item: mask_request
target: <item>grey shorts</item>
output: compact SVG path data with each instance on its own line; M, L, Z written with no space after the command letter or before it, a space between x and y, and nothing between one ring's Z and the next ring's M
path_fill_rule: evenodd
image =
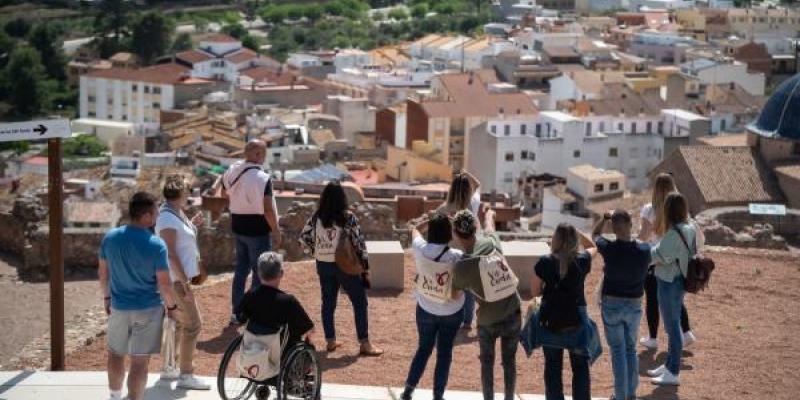
M108 321L107 345L109 350L116 355L144 355L159 354L161 346L164 312L162 305L151 308L140 310L120 310L112 309Z

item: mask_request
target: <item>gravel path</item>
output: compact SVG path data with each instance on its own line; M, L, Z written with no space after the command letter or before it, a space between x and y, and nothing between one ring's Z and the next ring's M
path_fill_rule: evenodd
M800 364L800 344L794 336L800 329L800 293L800 258L777 253L725 249L713 253L717 266L711 290L699 295L687 295L687 303L693 327L699 341L685 354L681 388L656 388L642 377L639 395L649 399L766 399L785 400L796 399L800 384L796 377L796 366ZM345 296L340 297L337 313L339 336L346 345L334 354L321 353L326 382L372 385L402 385L416 342L413 299L408 286L403 293L372 293L370 297L370 331L374 342L388 350L381 358L358 358L351 309ZM196 359L197 373L215 376L221 354L235 332L227 326L230 284L223 282L197 292L204 321ZM448 387L452 389L480 390L477 341L473 334L458 339ZM319 287L313 263L294 263L286 275L285 288L296 295L319 325ZM520 352L518 358L518 390L523 393L543 393L543 358L538 350L529 360ZM67 368L74 370L103 370L106 362L104 336L68 357ZM608 347L604 344L605 353L592 368L592 394L606 398L613 391ZM661 348L658 352L640 352L642 370L653 367L665 358L666 339L660 336ZM593 288L601 263L596 259L586 288ZM422 387L431 387L433 358L421 383ZM602 326L596 305L590 305L590 315ZM501 374L498 366L496 390L501 388ZM158 371L160 362L156 360L151 366L152 371ZM563 379L568 383L571 376L567 370ZM407 268L407 277L411 277L411 268Z

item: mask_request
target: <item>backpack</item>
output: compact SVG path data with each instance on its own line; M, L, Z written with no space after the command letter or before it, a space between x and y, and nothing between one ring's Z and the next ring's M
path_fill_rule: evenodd
M578 305L579 298L565 285L561 285L563 281L569 273L569 269L567 273L563 279L557 272L558 279L555 284L553 289L545 296L543 296L540 308L540 325L549 330L556 333L572 331L580 328L582 323Z
M681 231L677 227L673 227L680 237L690 255L687 271L685 278L685 290L690 293L695 294L705 289L710 282L711 274L715 268L715 263L711 258L698 254L692 251L686 239Z

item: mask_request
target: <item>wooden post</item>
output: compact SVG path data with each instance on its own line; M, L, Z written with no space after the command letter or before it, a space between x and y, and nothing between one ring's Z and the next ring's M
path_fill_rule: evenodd
M64 370L65 365L64 288L63 245L63 211L62 196L63 192L62 173L61 139L57 138L48 139L48 190L49 212L49 249L50 305L51 360L51 370L56 371Z

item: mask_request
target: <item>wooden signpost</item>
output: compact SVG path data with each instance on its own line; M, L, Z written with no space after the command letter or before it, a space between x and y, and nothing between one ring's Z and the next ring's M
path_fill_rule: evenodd
M47 120L7 123L0 123L0 142L48 140L48 189L49 221L49 249L50 307L51 358L51 370L58 371L63 370L65 362L64 313L64 279L63 256L63 186L61 144L61 139L71 137L71 131L70 124L68 119L54 119Z

